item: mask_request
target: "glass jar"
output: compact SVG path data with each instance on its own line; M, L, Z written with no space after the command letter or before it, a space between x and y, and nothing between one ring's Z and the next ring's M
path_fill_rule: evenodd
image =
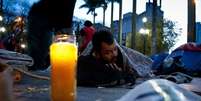
M76 95L76 72L77 56L78 58L77 51L77 47L75 43L76 41L74 35L70 35L62 34L60 35L56 35L52 44L50 47L50 52L51 70L51 100L54 101L75 101Z

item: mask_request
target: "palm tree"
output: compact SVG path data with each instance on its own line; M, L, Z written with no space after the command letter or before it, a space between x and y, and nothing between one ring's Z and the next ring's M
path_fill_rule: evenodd
M118 33L119 31L118 36L118 41L120 45L122 42L122 0L109 0L107 1L111 2L111 30L112 34L114 31L113 19L113 15L114 9L113 11L114 7L114 2L120 3L119 4L119 28L117 29L119 29Z
M84 4L79 7L80 9L83 8L88 8L89 9L87 13L87 16L91 11L91 13L93 16L93 23L95 23L95 19L96 13L95 12L96 6L90 1L92 0L84 0L85 2L85 4Z
M103 5L105 5L105 0L84 0L85 4L82 5L78 8L88 8L89 9L87 13L88 14L91 12L93 16L93 22L95 25L95 17L97 16L97 12L96 14L95 9L102 6Z
M3 0L0 0L0 16L2 16L3 12Z
M113 21L113 15L114 9L113 11L114 7L114 0L111 0L111 32L113 33L114 32Z
M107 5L110 1L111 3L111 30L112 34L114 32L113 25L113 10L114 2L116 2L120 4L119 11L119 22L120 20L119 27L119 33L118 38L120 45L121 43L121 39L122 41L121 35L122 37L121 33L122 35L122 0L84 0L85 2L85 4L81 5L80 8L89 8L89 11L88 10L87 14L90 12L92 12L92 13L94 16L94 24L95 22L95 16L96 12L95 14L95 9L99 7L103 7L103 25L105 25L105 12L107 8Z
M0 10L4 9L3 8L3 0L0 0Z
M119 29L118 27L119 31L117 32L119 32L118 36L118 40L120 45L122 44L122 0L119 0Z
M136 0L133 0L133 7L132 20L132 36L131 45L132 49L135 49L136 43Z
M151 54L155 54L157 51L157 35L156 26L156 22L157 10L156 12L157 8L157 0L153 0L153 4L152 15L152 43L151 50Z
M114 32L113 21L113 15L114 9L113 11L114 7L114 2L120 3L120 0L109 0L107 1L111 2L111 32L113 33ZM119 8L119 10L120 10L120 9Z
M105 13L108 6L107 7L107 2L105 0L105 2L102 7L103 7L103 26L105 26Z

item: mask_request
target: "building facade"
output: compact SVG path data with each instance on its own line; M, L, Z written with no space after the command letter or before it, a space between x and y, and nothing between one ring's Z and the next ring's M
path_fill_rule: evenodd
M197 22L196 25L196 43L201 44L201 22Z
M146 29L148 29L150 32L151 35L151 29L145 28L148 26L145 26L145 22L144 23L142 19L145 18L146 18L147 22L146 23L147 24L151 25L152 19L152 13L153 3L149 1L149 2L146 3L146 10L143 12L139 14L137 14L136 19L136 30L137 34L139 32L141 28ZM132 33L132 12L128 12L130 13L127 13L123 15L122 26L122 43L123 45L127 44L125 42L127 41L125 41L127 36L128 36L130 35L127 35ZM163 20L163 11L161 9L161 5L157 6L157 21L159 21ZM113 22L114 26L114 29L117 29L114 31L114 35L117 41L118 37L117 38L118 34L118 28L119 20L118 22L117 20Z

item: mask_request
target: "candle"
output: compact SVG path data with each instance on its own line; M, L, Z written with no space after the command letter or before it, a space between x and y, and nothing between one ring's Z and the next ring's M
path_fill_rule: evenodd
M50 46L50 50L51 68L51 93L52 101L75 101L76 91L76 72L77 54L77 48L75 44L68 42L55 42ZM67 36L66 38L68 38Z

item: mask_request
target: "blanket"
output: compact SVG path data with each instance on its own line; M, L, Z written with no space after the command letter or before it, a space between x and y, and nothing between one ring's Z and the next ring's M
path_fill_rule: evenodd
M151 68L153 62L152 59L146 56L139 52L132 49L128 48L124 46L120 46L115 40L115 43L120 51L123 57L123 65L124 67L127 66L131 68L132 68L137 71L138 75L141 77L152 77L153 75ZM81 55L85 56L90 54L93 46L92 43L93 42L90 42L87 47L80 55Z

